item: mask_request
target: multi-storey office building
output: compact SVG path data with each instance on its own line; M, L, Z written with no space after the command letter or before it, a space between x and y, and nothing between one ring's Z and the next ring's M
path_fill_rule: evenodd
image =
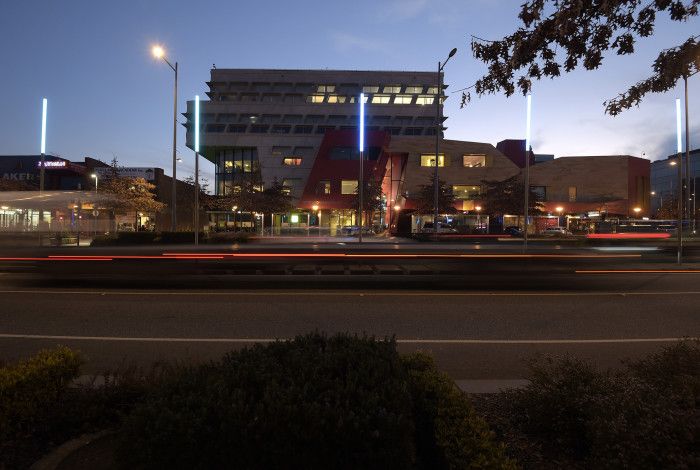
M246 177L258 176L265 186L280 181L289 191L299 208L306 209L319 206L325 226L335 227L355 222L354 200L359 178L358 120L360 92L365 94L366 161L364 178L381 181L385 208L380 213L379 224L389 224L394 206L405 207L408 197L416 194L419 186L428 182L434 168L438 77L433 72L212 69L208 95L211 100L201 103L201 154L216 165L215 193L219 195L229 194ZM508 177L519 170L491 145L467 142L445 141L442 149L451 149L460 155L440 154L441 178L455 185L462 205L478 196L482 177ZM188 102L187 112L188 124L187 143L191 146L193 137L191 130L193 102ZM288 223L281 214L275 223Z

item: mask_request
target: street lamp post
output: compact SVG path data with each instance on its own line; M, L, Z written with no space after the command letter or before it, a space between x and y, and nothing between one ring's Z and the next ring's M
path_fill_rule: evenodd
M562 226L561 221L561 215L564 209L562 206L559 206L555 208L555 209L557 213L557 225L561 227Z
M364 105L365 97L364 93L360 93L360 110L359 141L359 172L358 197L359 201L358 214L359 223L358 224L359 230L358 239L359 243L362 243L363 220L363 197L364 167L363 163L364 159L365 122L365 116Z
M95 203L93 205L93 213L94 233L96 237L97 231L97 199L95 199ZM95 194L97 197L98 187L98 174L94 173L90 175L95 181Z
M47 99L43 97L42 102L42 112L41 135L41 142L40 179L40 192L44 192L45 180L45 161L46 139L47 106Z
M435 154L434 185L434 209L433 230L436 235L438 233L439 199L439 174L438 170L439 164L439 149L442 132L442 108L441 104L442 90L442 72L447 62L456 54L457 49L453 48L444 62L438 62L438 67L437 71L438 79L438 86L435 99L436 103L436 131Z
M171 207L171 229L173 232L177 230L176 193L176 176L177 170L176 166L177 160L176 152L177 138L177 99L178 77L178 62L176 61L174 67L166 58L164 49L161 46L157 45L152 48L152 51L154 57L161 59L174 71L174 93L173 116L173 138L172 161L172 172Z
M199 95L195 95L194 138L195 164L195 173L194 177L195 181L194 228L194 241L195 245L198 245L199 239L199 161L200 139L200 133L199 114L200 102Z
M526 129L525 156L524 189L524 211L523 250L526 251L528 243L528 226L529 204L529 168L531 148L531 118L532 96L528 93L527 98Z
M683 210L683 199L682 176L682 169L683 165L682 158L681 120L681 108L680 99L676 99L676 113L677 117L676 121L677 133L677 147L678 169L677 173L678 181L678 203L677 208L678 212L677 217L677 263L682 265L682 247L683 243L682 236Z
M480 205L474 206L477 213L477 229L480 233L481 229L481 224L480 213L482 209L483 208Z

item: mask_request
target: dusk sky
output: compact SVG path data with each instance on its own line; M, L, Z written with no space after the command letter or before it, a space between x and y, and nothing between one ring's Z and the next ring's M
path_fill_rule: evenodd
M300 69L433 70L454 46L459 51L446 67L447 92L471 85L486 68L471 56L469 35L497 39L517 28L520 0L362 0L339 2L301 0L290 2L260 0L255 2L132 0L118 3L95 0L35 1L5 1L0 9L0 43L2 112L0 116L0 154L38 154L42 97L49 98L48 152L79 161L89 155L109 162L115 155L123 166L158 166L171 173L172 70L149 55L152 44L163 44L170 59L180 63L179 111L196 94L204 95L212 63L221 68L293 68ZM700 19L685 24L671 23L664 15L654 36L637 44L637 53L627 58L610 54L599 71L579 71L535 84L533 95L533 147L536 152L557 155L633 154L655 160L675 152L675 97L682 97L682 87L665 94L648 96L639 107L616 117L605 116L602 103L651 73L651 63L660 49L677 45L700 30ZM521 95L475 97L469 107L459 110L459 93L447 100L447 138L493 143L506 138L523 138L525 130L525 100ZM700 74L690 79L691 145L700 138ZM181 178L193 173L193 153L184 146L185 130L179 125L178 150L184 160L177 173ZM203 170L211 178L212 165L205 163Z

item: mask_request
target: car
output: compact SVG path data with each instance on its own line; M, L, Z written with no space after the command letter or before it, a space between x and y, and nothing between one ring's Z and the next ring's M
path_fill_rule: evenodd
M340 236L359 236L359 226L353 225L352 226L348 225L349 226L343 226L340 230ZM362 231L363 235L373 235L376 233L369 227L363 227Z
M506 228L505 226L503 233L512 237L523 237L523 233L521 229L519 227L515 226L507 226Z
M442 222L438 222L438 229L437 233L451 234L452 233L458 233L458 230L454 228L451 224L444 223ZM433 226L433 222L425 222L421 230L422 233L435 233Z
M554 226L552 227L548 227L543 230L542 235L547 236L571 236L573 232L571 232L564 227L558 226Z

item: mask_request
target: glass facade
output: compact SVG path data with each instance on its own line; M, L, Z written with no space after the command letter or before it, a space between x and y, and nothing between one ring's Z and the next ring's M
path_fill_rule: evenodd
M257 150L256 148L239 147L237 148L222 149L216 151L216 180L217 194L222 195L228 194L232 191L233 181L238 180L243 176L251 176L255 172L259 172L259 164Z

